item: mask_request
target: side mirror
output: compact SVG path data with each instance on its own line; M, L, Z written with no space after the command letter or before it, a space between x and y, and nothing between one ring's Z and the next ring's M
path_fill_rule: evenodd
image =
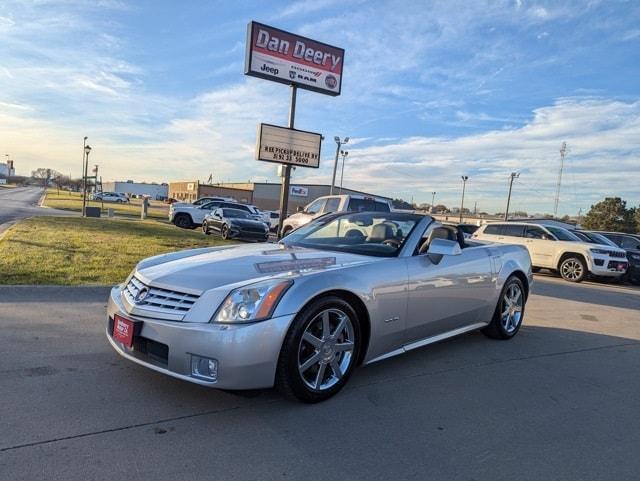
M440 239L436 238L431 241L427 253L430 254L437 254L442 255L453 256L460 255L462 251L458 242L450 240L444 239Z
M543 233L541 237L543 241L544 240L554 240L554 239L545 233Z
M304 207L300 206L298 206L296 210L296 212L301 213L299 212L304 212Z

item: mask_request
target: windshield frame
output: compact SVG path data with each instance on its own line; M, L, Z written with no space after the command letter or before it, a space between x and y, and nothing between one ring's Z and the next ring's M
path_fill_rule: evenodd
M364 212L352 212L330 213L318 217L307 224L295 230L288 236L282 239L279 243L288 247L297 247L345 253L370 257L387 258L392 258L399 257L405 249L419 227L428 219L428 223L433 222L430 217L422 214L389 212L368 211ZM403 236L403 240L395 251L387 253L383 252L364 252L350 248L352 246L343 246L327 244L305 243L290 237L302 234L309 235L317 231L335 221L344 218L350 218L367 215L385 217L387 221L415 221L410 230Z

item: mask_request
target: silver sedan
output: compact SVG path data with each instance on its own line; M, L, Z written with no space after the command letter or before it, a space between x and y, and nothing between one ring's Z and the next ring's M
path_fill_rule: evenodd
M529 253L523 246L482 244L469 242L455 226L443 226L428 216L404 213L375 212L326 215L297 230L277 244L258 244L188 250L149 258L139 263L126 281L112 290L108 304L107 338L117 352L133 362L177 378L207 386L228 389L249 389L278 387L286 394L306 402L320 402L340 391L358 365L368 364L478 328L494 339L511 339L521 326L532 277Z

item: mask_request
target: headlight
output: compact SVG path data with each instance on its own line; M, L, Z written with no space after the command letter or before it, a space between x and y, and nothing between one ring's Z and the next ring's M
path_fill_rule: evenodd
M634 254L629 254L628 256L632 259L636 261L640 261L640 255Z
M593 254L609 255L609 251L601 249L590 249L590 252Z
M268 319L272 314L279 300L286 291L293 283L290 279L285 281L279 280L270 280L239 288L231 292L225 300L214 317L212 322L223 323L238 323L258 321Z

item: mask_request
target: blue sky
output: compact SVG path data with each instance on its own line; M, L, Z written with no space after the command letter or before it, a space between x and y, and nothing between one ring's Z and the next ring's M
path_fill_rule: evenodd
M255 20L346 48L342 96L335 98L305 91L299 94L296 127L325 134L321 169L297 169L294 182L329 182L335 153L334 135L351 136L344 185L419 202L430 202L432 190L438 192L436 200L451 206L459 204L462 173L469 176L466 203L491 212L503 210L510 171L522 172L514 187L513 208L537 212L552 212L561 142L569 145L559 212L575 214L605 196L621 196L636 206L640 198L640 1L531 1L523 0L416 2L349 1L249 2L74 0L4 0L0 4L0 151L11 155L20 174L45 165L69 174L79 175L83 135L87 135L104 179L129 179L159 181L213 177L218 181L277 180L274 165L253 160L257 123L287 124L288 87L243 75L246 23Z

